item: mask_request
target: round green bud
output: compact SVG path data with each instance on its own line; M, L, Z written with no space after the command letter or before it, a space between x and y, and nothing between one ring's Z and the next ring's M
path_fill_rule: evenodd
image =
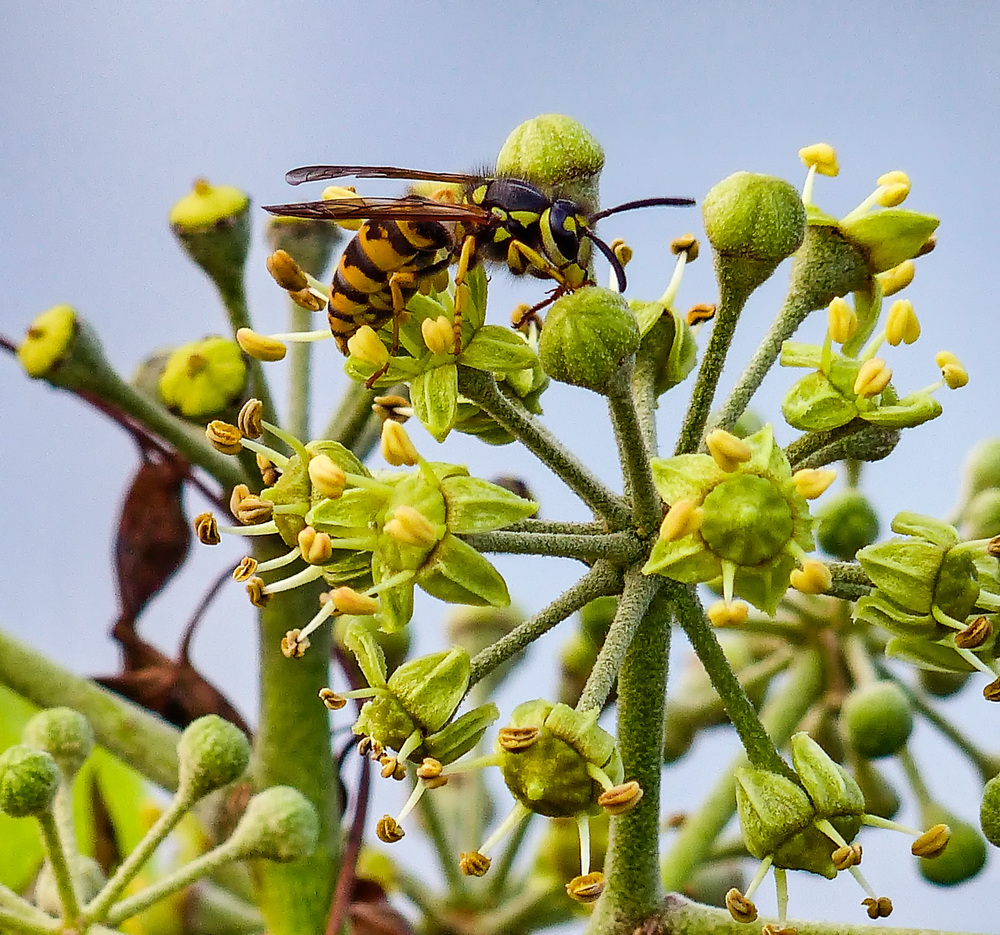
M654 393L658 397L684 380L693 369L697 361L698 347L690 326L682 315L674 310L665 308L657 303L650 304L664 309L650 329L643 335L637 357L637 363L642 362L652 371ZM629 304L639 320L645 303L630 299Z
M81 714L67 707L59 707L43 711L33 717L24 728L22 739L27 746L49 753L55 760L64 777L70 778L75 775L94 747L94 735L88 720Z
M842 724L849 742L859 755L871 759L894 755L904 747L913 727L913 715L908 699L900 687L891 681L880 681L857 688L845 698L841 711Z
M246 770L250 757L250 744L245 734L238 727L216 715L206 715L194 721L184 730L177 748L179 763L179 794L187 796L190 801L195 801L239 778Z
M540 337L538 350L543 368L548 375L558 381L587 388L600 393L606 392L608 381L626 358L637 350L640 340L638 325L624 297L611 290L595 286L583 288L560 297L548 312Z
M1000 776L995 776L984 785L980 811L980 826L987 840L996 847L1000 847Z
M319 820L315 808L301 792L289 786L274 786L254 796L228 842L243 857L253 857L281 862L286 862L306 857L314 851L319 838Z
M576 120L560 114L543 114L522 123L509 134L498 155L496 166L498 175L525 179L542 187L551 194L576 201L586 213L594 213L598 202L598 178L605 161L604 151L597 139Z
M971 676L971 672L961 671L950 671L918 668L918 677L921 687L930 694L942 698L952 696L961 690L966 684Z
M737 860L719 860L702 864L693 872L682 888L683 895L699 903L725 909L726 894L734 888L743 893L747 882L741 861Z
M701 528L701 534L707 545L720 557L745 566L755 566L774 557L786 546L793 532L793 514L788 501L775 484L765 478L748 474L735 474L716 485L703 502L704 518Z
M858 550L876 541L879 534L879 518L868 498L858 490L852 488L828 495L814 512L817 519L817 542L825 552L843 561L852 561Z
M1000 436L982 440L972 447L968 453L962 468L964 495L964 500L969 500L981 491L992 488L1000 488Z
M767 261L776 265L796 251L802 242L806 225L806 216L800 193L786 181L772 176L742 171L733 174L715 185L704 198L702 208L706 234L715 252L720 255Z
M22 745L14 745L0 754L0 811L14 818L41 814L49 808L57 792L60 780L60 772L55 760L50 754Z
M943 854L933 858L918 858L919 873L929 882L942 886L953 886L965 882L978 874L984 866L987 858L986 841L973 825L947 813L938 806L922 810L922 818L925 826L929 827L940 822L947 824L952 832Z
M82 904L88 902L99 893L107 880L99 863L91 857L80 854L70 854L66 856L72 864L75 888ZM50 863L46 861L43 865L35 884L35 902L38 907L52 916L61 917L63 910L57 883Z
M584 635L598 646L602 645L618 608L618 596L611 595L597 598L582 607L579 612L581 628Z
M219 336L212 336L180 346L170 354L159 380L160 395L165 405L188 419L201 421L224 412L239 399L246 385L247 369L242 350L235 341Z
M961 516L962 532L970 539L992 538L1000 533L1000 488L989 488L981 491L973 497L969 503L963 508Z

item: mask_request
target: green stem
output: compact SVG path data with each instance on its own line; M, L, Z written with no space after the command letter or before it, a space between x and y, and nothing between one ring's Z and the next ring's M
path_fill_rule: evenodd
M678 596L679 620L692 646L720 697L753 766L780 774L798 783L797 776L780 756L760 721L755 709L732 670L693 590L687 587Z
M456 895L466 892L465 879L460 871L455 849L447 834L440 812L431 795L424 794L418 803L417 808L421 821L421 826L434 850L442 873L449 891Z
M178 773L176 746L181 734L177 729L132 703L62 668L0 629L0 682L41 708L67 706L86 716L100 744L156 784L170 790L176 789Z
M727 910L704 906L687 900L677 895L669 895L656 915L657 931L668 932L672 935L748 935L748 925L736 922ZM837 922L807 922L790 919L787 924L793 926L798 935L960 935L957 931L934 930L922 927L918 928L888 927L881 922L875 925ZM769 922L778 928L778 920L760 917L752 931L757 931L756 925Z
M621 529L630 524L630 513L624 500L613 492L542 425L521 407L514 405L499 389L495 379L491 374L465 367L459 367L459 387L461 392L504 428L517 438L568 485L595 514L615 528Z
M367 389L363 384L352 380L345 389L337 407L333 412L323 433L324 438L336 440L350 449L362 460L371 448L361 451L356 447L372 433L366 431L369 426L376 427L380 424L371 407L375 397L380 391ZM374 441L377 442L378 432L374 432Z
M489 889L494 899L499 899L507 889L507 885L514 862L524 843L528 830L531 826L534 812L518 823L505 844L503 852L491 865L489 876Z
M554 535L607 535L607 530L603 523L595 522L573 522L551 521L528 518L511 524L505 528L505 532L523 532L542 533Z
M101 922L108 918L111 907L170 832L190 809L193 803L186 797L176 796L132 851L119 866L114 875L94 898L85 908L85 915L88 921Z
M37 917L27 917L19 913L0 908L0 931L7 933L18 933L18 935L55 935L63 930L61 923L42 914Z
M289 432L302 440L309 439L309 410L312 346L311 342L291 342L288 350L289 370L289 409L286 427ZM289 332L307 331L312 327L311 313L293 302L289 302Z
M621 596L607 635L576 705L577 711L601 710L619 673L637 630L653 599L665 582L662 577L643 575L640 565L635 565L626 572ZM662 729L659 733L662 740Z
M634 372L632 376L632 394L643 440L648 451L654 455L658 450L656 419L657 399L655 388L657 374L662 362L653 354L645 353L641 347L636 356Z
M56 882L63 920L68 927L77 927L80 919L80 906L67 858L67 854L59 835L54 816L51 810L46 810L36 816L40 826L44 848Z
M661 865L661 881L668 891L679 891L689 879L694 870L705 860L718 836L729 822L735 811L735 774L737 769L748 764L746 755L741 752L719 777L698 810L688 815L675 837ZM813 649L801 654L791 666L786 677L762 709L760 719L777 748L784 746L806 713L824 690L823 661L818 650Z
M253 328L246 297L245 284L242 273L237 276L228 277L224 282L213 277L226 311L232 334L242 328ZM269 386L261 362L251 357L249 365L253 395L262 402L265 413L276 413Z
M830 431L805 433L786 447L785 452L792 470L796 471L805 468L817 468L845 459L859 458L870 461L880 460L892 452L900 437L900 430L883 428L867 422L859 417Z
M713 427L731 429L743 413L766 375L779 357L782 343L792 336L811 311L815 310L815 304L801 293L789 292L781 309L736 384L712 421Z
M904 748L896 755L914 795L922 809L935 803L932 796L921 776L914 760L908 749Z
M259 861L256 866L257 900L272 935L313 935L323 931L339 863L341 806L337 794L336 762L332 754L328 712L316 696L321 688L329 684L329 664L333 628L324 625L311 635L311 647L302 659L287 659L278 648L284 633L310 619L317 609L318 587L301 587L275 596L259 614L260 719L255 739L253 775L258 790L281 784L295 787L309 799L320 817L320 839L316 850L309 858L286 863ZM259 548L270 546L262 540Z
M867 595L871 592L873 586L871 581L858 562L838 562L834 561L827 564L832 576L832 584L827 594L844 600L854 600Z
M744 288L738 288L720 279L720 304L714 320L711 337L705 349L674 454L694 453L701 444L717 387L740 315L750 293ZM726 423L716 419L714 423L729 427ZM717 263L717 272L721 272Z
M621 586L621 576L617 566L599 560L584 576L559 597L533 616L524 621L509 633L476 655L471 662L470 686L474 685L495 668L524 649L550 629L595 598L619 593Z
M659 580L639 614L638 625L630 637L618 676L617 721L617 741L626 779L638 781L644 795L635 807L623 815L612 818L608 850L604 868L608 885L592 918L590 931L601 932L605 927L631 923L635 926L654 909L660 893L659 868L659 837L660 791L663 756L663 728L673 602L671 592L681 588L674 583ZM628 574L619 610L630 595ZM617 614L608 635L610 641L619 621Z
M632 379L634 372L634 359L630 358L613 375L607 387L608 403L618 448L626 495L632 502L633 528L640 537L655 531L663 517L663 504L654 484L650 467L651 453L632 391Z
M620 565L634 562L645 554L643 543L631 532L610 533L602 535L571 535L502 531L474 534L461 537L478 552L500 552L510 554L534 554L578 559L589 563L602 558Z

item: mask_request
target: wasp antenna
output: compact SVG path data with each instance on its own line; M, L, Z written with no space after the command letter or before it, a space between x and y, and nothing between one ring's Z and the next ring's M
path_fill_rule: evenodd
M690 206L695 204L695 199L682 197L654 197L630 201L603 210L592 215L588 219L591 224L610 215L640 208L658 206Z
M627 286L627 281L625 272L621 263L610 246L590 231L584 229L583 234L593 242L607 259L611 265L615 273L617 280L619 293L624 293Z

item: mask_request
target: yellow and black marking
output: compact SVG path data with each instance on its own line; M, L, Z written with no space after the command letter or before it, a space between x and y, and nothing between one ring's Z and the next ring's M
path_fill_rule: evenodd
M625 272L615 253L592 232L595 222L612 214L647 206L694 204L690 198L652 198L629 202L588 216L574 201L550 197L530 182L516 178L428 172L392 167L344 166L309 166L291 170L285 177L290 184L345 177L401 179L438 182L465 188L460 201L443 193L440 199L412 195L402 198L345 198L264 207L273 215L364 222L340 258L331 288L328 309L329 326L342 352L347 353L347 340L365 324L377 329L391 321L397 326L411 297L450 265L456 262L455 353L461 351L462 286L469 269L480 259L505 265L516 275L528 274L553 281L556 285L551 295L532 309L538 311L560 294L591 283L589 272L593 244L607 258L616 274L620 291L626 288Z

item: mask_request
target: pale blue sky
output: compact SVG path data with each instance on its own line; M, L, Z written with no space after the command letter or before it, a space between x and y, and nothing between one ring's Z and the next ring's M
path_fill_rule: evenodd
M998 339L993 295L1000 193L996 184L1000 8L995 3L565 3L151 2L67 4L41 0L9 8L0 45L0 165L5 179L0 247L0 330L18 336L35 313L57 302L73 302L103 335L112 361L127 373L146 351L223 328L211 286L174 245L164 218L197 175L246 188L258 205L316 195L284 186L285 169L312 162L392 164L460 172L490 160L514 125L540 112L564 112L582 121L603 143L608 157L601 188L605 204L653 194L702 196L713 183L739 168L774 173L800 185L799 147L823 139L839 148L842 175L818 182L815 200L833 214L847 213L887 169L904 168L914 181L908 206L940 215L940 249L922 262L910 293L925 332L919 344L890 355L901 390L934 380L933 352L947 346L967 364L972 380L964 391L944 396L945 417L905 436L896 454L867 473L885 520L903 507L943 515L953 503L961 453L979 437L998 433L993 372ZM83 671L110 671L116 651L101 635L115 608L107 554L132 443L69 397L27 382L7 358L0 363L0 429L7 494L0 624L51 649L53 655ZM866 838L866 872L895 898L894 924L995 928L996 859L976 884L954 893L913 888L905 843ZM638 252L629 270L630 294L654 299L668 278L667 244L674 235L701 228L699 212L651 210L606 221L604 236L625 236ZM238 589L226 594L196 647L197 661L237 697L249 698L253 652L251 622ZM545 397L549 422L612 483L617 476L598 399L583 391L553 391ZM548 518L582 518L580 508L524 453L482 448L457 437L435 453L489 475L498 464L530 477ZM144 631L170 645L221 554L200 552L169 595L149 609ZM530 610L546 602L549 587L571 583L577 567L521 561L507 564L512 589ZM856 918L861 894L845 881L809 887L794 879L791 905L833 918ZM258 236L248 271L251 302L262 329L283 329L284 300L266 275ZM785 272L749 304L732 356L744 360L780 301ZM707 257L690 269L680 304L715 299ZM325 396L338 386L341 361L331 343L317 352L318 385ZM496 275L491 304L496 316L530 293ZM972 785L959 768L948 802L974 818ZM968 697L982 737L995 737L1000 710ZM683 390L661 402L664 447L671 447ZM759 408L773 407L792 377L778 372L767 383Z

